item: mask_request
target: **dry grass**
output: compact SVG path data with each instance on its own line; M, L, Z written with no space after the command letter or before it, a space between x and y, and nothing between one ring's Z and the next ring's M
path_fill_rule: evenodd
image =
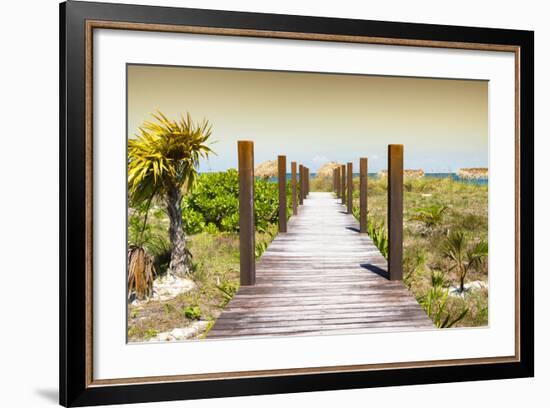
M332 177L325 177L321 176L317 175L319 176L313 177L310 180L310 191L315 192L331 192L333 189L333 184Z
M423 296L431 286L431 270L442 270L448 283L457 284L457 279L448 262L441 254L440 246L448 231L459 229L466 231L472 239L487 239L488 195L486 186L472 185L445 179L424 179L405 180L404 213L404 268L406 282L417 298ZM186 311L190 308L200 311L200 319L210 322L207 328L199 337L205 335L239 286L239 246L238 233L209 233L205 232L189 237L189 247L193 255L193 272L191 276L197 284L196 289L166 301L152 301L141 306L128 305L128 341L144 341L160 332L188 326L194 321ZM447 311L454 315L467 306L469 311L458 326L482 326L488 323L488 290L477 290L460 297L448 297ZM378 222L386 222L387 192L386 180L370 179L368 195L369 203L369 216ZM434 205L443 205L448 207L439 225L428 228L422 222L415 219L416 209ZM312 178L310 185L311 191L332 191L332 178ZM152 218L152 231L159 234L166 231L166 220L162 212L156 212ZM480 280L487 281L487 266L470 272L466 281ZM257 243L270 242L276 231L276 226L271 226L267 233L257 233ZM358 179L355 183L355 205L358 205Z
M472 241L488 240L488 186L463 183L447 179L423 178L404 181L404 275L412 291L418 299L427 292L431 284L431 271L438 270L443 272L449 285L458 285L458 279L448 260L444 258L441 252L441 243L450 231L464 230ZM453 313L463 307L468 307L469 311L463 320L457 326L482 326L488 324L488 290L478 290L467 293L464 297L449 297L448 308ZM369 216L378 222L384 222L387 226L387 179L369 179L368 198ZM422 222L415 219L419 209L432 206L447 206L440 224L429 228ZM486 264L479 269L471 271L466 278L466 282L478 280L488 282L488 272ZM354 179L354 205L358 207L358 179Z
M189 237L189 248L193 256L193 270L191 277L196 283L196 289L166 301L151 301L140 306L128 305L128 340L132 342L146 340L160 332L170 331L175 328L181 328L189 325L195 320L186 316L186 311L193 307L200 311L200 319L210 322L205 332L199 333L199 337L204 336L220 314L224 306L239 287L239 239L238 234L230 233L209 233L205 232ZM273 234L276 230L276 226L272 226L269 233L257 233L256 242L270 242Z

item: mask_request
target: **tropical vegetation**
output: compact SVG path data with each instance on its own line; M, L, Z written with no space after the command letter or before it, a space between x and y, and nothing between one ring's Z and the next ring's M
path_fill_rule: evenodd
M186 275L189 271L190 255L185 243L185 232L183 228L181 203L183 192L193 190L200 158L207 158L212 151L208 145L211 134L211 126L207 120L197 124L193 122L189 114L172 121L160 112L152 115L155 121L145 121L139 129L140 133L137 137L128 141L128 194L131 205L146 203L144 211L144 229L152 199L157 198L163 201L165 210L169 219L170 257L169 272L176 275ZM137 248L141 248L142 242L138 241Z
M425 177L416 179L404 179L404 282L438 327L481 326L488 324L488 268L487 264L488 248L488 195L487 185L466 183L448 178L436 178ZM368 233L383 255L387 257L387 179L370 177L368 187ZM358 179L354 179L354 214L358 219ZM480 283L472 290L471 282ZM320 182L311 186L324 185Z
M208 120L196 124L188 114L173 121L158 111L151 121L144 122L138 135L128 143L128 293L132 295L128 307L128 340L133 341L147 340L176 327L204 323L193 338L204 337L225 306L239 289L239 229L238 172L232 169L223 172L198 173L199 162L213 153L210 140L212 131ZM424 178L405 180L404 213L404 281L437 327L479 326L488 324L488 292L486 288L468 290L471 281L487 282L487 186L462 183L448 179ZM277 233L278 213L278 184L258 177L255 181L256 258L260 257ZM369 179L368 233L383 255L387 257L388 243L386 212L387 179ZM133 298L142 299L152 296L153 280L170 274L194 281L193 288L161 302L134 302ZM310 191L331 191L332 178L320 177L311 179ZM354 214L358 216L358 180L354 180ZM292 213L288 199L287 217Z
M239 251L238 172L233 169L223 172L198 174L197 167L199 160L213 153L208 143L212 131L206 121L197 126L188 115L175 122L159 113L153 116L157 122L145 122L138 137L129 141L128 180L129 201L128 218L128 291L131 296L128 306L128 340L141 341L155 338L160 333L197 322L207 323L194 337L205 336L218 315L239 288ZM255 186L256 257L260 256L277 233L278 215L278 184L257 178ZM145 299L152 295L153 279L171 274L182 276L195 282L193 288L163 301L135 302L134 298ZM291 210L289 201L288 216Z

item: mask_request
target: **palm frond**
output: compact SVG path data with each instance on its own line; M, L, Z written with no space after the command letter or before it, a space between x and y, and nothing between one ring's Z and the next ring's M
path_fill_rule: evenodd
M179 120L170 120L161 111L151 114L155 121L145 121L139 129L139 134L128 142L128 190L131 198L140 199L147 196L147 192L156 191L160 195L168 185L175 185L182 189L185 185L188 190L193 187L200 158L207 158L213 152L208 145L212 132L211 124L206 119L198 124L193 122L189 113L180 116Z

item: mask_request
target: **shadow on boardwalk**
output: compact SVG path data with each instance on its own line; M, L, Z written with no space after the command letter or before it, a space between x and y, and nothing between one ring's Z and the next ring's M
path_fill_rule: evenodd
M236 295L228 304L209 333L208 338L251 336L296 335L362 333L370 331L404 330L433 328L433 324L401 281L387 281L387 262L367 235L358 233L358 224L353 216L345 213L338 200L330 193L311 193L299 210L299 214L288 221L288 232L277 236L263 255L256 268L256 286L242 286Z

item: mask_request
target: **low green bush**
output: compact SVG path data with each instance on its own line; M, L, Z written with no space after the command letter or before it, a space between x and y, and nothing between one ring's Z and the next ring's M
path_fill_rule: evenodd
M191 208L184 202L182 210L182 215L183 227L185 231L189 234L194 234L202 232L206 228L206 223L203 214Z
M203 173L198 176L194 189L184 198L182 208L182 216L185 230L189 234L194 234L206 231L212 233L219 231L228 232L237 232L239 228L239 193L238 172L233 169L224 172L210 173ZM266 231L270 225L278 223L278 184L262 179L255 179L255 223L257 231ZM291 213L290 186L287 182L287 197L288 195L287 218Z
M193 320L198 320L200 319L202 314L201 310L199 306L188 306L183 309L183 312L186 318Z

